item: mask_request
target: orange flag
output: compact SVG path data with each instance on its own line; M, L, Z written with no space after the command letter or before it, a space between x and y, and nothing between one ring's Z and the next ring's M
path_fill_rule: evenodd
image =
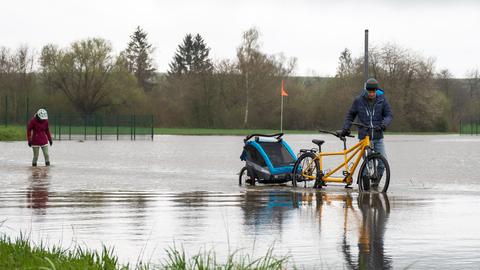
M284 82L282 79L281 92L281 96L288 96L288 93L285 91L284 86Z

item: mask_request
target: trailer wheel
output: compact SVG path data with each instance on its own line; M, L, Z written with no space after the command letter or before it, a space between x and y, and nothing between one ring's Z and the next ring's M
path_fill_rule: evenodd
M255 185L255 181L254 178L252 178L248 169L246 168L248 167L243 167L240 172L239 175L239 186L240 186L245 183L246 184Z

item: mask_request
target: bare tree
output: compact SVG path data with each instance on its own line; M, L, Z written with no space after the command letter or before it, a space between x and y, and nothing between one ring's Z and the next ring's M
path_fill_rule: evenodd
M111 89L105 87L109 80L112 70L115 64L115 60L111 54L112 49L109 43L103 39L94 38L75 42L67 49L62 50L53 45L47 45L42 49L41 58L41 65L44 78L50 87L63 92L79 112L85 115L91 114L102 108L109 107L112 103L110 98L111 94Z
M21 45L17 50L13 52L9 49L4 47L0 48L0 91L3 90L4 94L9 96L10 103L8 103L10 116L14 121L19 122L24 119L23 114L26 110L26 105L25 101L34 86L34 51L25 45Z
M339 64L337 68L336 78L337 77L344 78L353 76L355 73L355 68L353 60L351 54L350 50L346 47L341 53L339 59Z
M467 78L469 90L470 97L472 98L476 95L480 93L480 73L478 69L477 67L477 69L473 69L467 72Z
M249 95L252 82L249 81L249 77L251 73L251 66L256 63L254 62L263 61L267 58L260 52L259 35L259 31L255 28L251 28L243 33L242 39L242 43L237 50L238 67L241 72L243 77L245 81L245 105L244 126L247 126L248 121L249 107L249 103L250 99Z

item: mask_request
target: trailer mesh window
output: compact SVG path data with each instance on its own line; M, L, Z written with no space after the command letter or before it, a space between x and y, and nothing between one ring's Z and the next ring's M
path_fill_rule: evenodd
M294 160L288 151L283 145L282 143L274 142L261 142L259 143L266 153L274 167L286 166L291 165L294 161Z

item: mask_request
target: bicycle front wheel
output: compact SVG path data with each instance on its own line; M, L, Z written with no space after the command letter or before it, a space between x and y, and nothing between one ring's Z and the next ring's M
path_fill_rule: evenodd
M292 180L292 184L295 188L300 182L304 182L304 187L307 187L307 182L317 179L319 172L319 162L314 153L308 152L301 155L297 160L294 166L292 176L293 174Z
M374 154L367 157L362 164L359 171L358 177L358 181L359 191L364 192L368 191L387 192L389 186L390 176L390 168L387 160L382 155L378 154Z

